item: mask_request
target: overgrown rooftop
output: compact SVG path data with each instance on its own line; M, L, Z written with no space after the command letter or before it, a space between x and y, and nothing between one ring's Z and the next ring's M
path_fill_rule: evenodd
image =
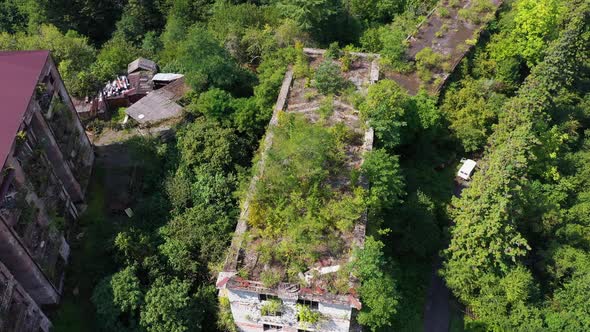
M254 171L255 177L249 189L225 271L235 271L242 279L260 281L264 287L273 288L281 282L296 284L337 294L348 293L351 285L349 275L344 267L349 260L354 245L362 245L365 233L366 207L364 200L364 183L360 171L364 152L372 148L372 132L359 117L359 112L351 105L355 95L364 93L377 69L373 58L367 55L345 53L332 59L319 50L306 49L295 65L287 74L279 101ZM331 71L335 68L339 71L340 85L335 94L320 92L326 90L321 81L321 71ZM284 106L281 99L286 96Z
M411 94L416 94L421 86L431 93L437 93L450 74L472 46L476 44L480 34L488 22L494 18L496 11L504 0L441 0L426 19L418 27L414 34L408 37L408 48L406 52L407 59L413 63L412 67L402 71L390 71L385 73L385 77L394 80L403 87Z

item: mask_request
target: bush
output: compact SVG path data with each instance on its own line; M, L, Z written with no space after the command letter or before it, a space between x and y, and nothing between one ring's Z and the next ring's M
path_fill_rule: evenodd
M416 62L417 71L419 76L422 81L427 82L431 81L433 76L433 72L442 69L444 62L450 57L434 52L430 47L426 47L416 54L415 58Z
M295 63L293 68L294 78L306 78L311 76L311 71L309 66L308 59L303 50L303 45L298 42L295 47L296 51L296 56Z
M441 61L444 60L445 56L435 52L430 47L426 47L417 53L415 57L416 63L418 67L422 67L430 69L435 69L439 68Z
M281 281L281 275L275 271L271 270L268 270L261 272L260 277L261 282L263 283L265 287L272 288L276 287Z
M333 113L334 109L334 100L332 95L329 95L324 98L320 103L320 107L318 110L319 115L320 113L320 118L325 119L329 118Z
M261 315L264 316L279 316L282 311L283 302L279 299L271 299L262 305L261 310Z
M340 50L338 42L334 42L330 44L324 55L325 58L334 59L332 60L340 58L342 54L342 51Z
M347 81L342 77L340 69L337 64L330 60L324 60L317 69L315 75L315 80L314 87L318 89L322 94L337 94L343 90L347 86Z
M220 330L231 332L238 332L231 312L230 302L227 297L219 297L219 309L218 320L217 324Z
M298 320L305 323L313 324L317 323L320 319L321 318L321 314L317 311L313 311L307 306L299 304L297 304L296 307L297 308Z
M93 132L97 135L101 134L105 127L105 122L99 119L93 119L93 120L89 122L86 126L87 129Z
M232 100L232 96L226 91L217 88L213 88L201 94L200 94L196 102L194 102L187 108L190 113L197 114L202 114L209 119L221 119L227 117L233 113L233 110L231 106Z
M450 16L450 14L449 10L445 7L440 7L438 11L438 13L440 16L441 17L446 18Z
M343 56L340 58L341 64L341 70L344 72L348 72L350 69L351 64L352 66L353 59L352 55L347 51L345 51Z

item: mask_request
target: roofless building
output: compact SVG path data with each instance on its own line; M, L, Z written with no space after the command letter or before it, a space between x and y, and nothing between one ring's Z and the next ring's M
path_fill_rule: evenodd
M346 269L353 249L364 245L366 221L366 210L356 205L355 195L366 186L365 180L358 177L364 154L372 149L373 131L359 117L359 113L343 96L323 96L310 81L313 75L294 77L294 69L289 69L285 76L273 115L255 167L255 173L248 190L224 269L218 276L217 283L222 303L229 303L235 323L240 331L355 331L360 330L354 319L355 312L363 307L356 292L357 282ZM352 63L341 74L343 81L363 94L379 76L376 56L351 52ZM304 58L313 74L326 59L323 50L304 49ZM341 60L334 60L334 64L342 66ZM285 193L285 187L293 188Z

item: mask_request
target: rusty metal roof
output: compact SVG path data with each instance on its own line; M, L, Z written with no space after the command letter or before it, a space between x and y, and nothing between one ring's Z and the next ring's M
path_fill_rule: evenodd
M141 72L136 72L128 75L128 79L130 83L132 88L124 93L127 95L132 95L136 94L145 95L152 91L153 89L151 80L152 82L153 73L148 71L139 71Z
M0 52L0 72L2 76L0 79L0 162L4 165L16 134L19 128L35 90L36 85L50 53L44 49L40 51L22 51Z
M154 61L147 59L143 58L139 58L128 64L128 74L131 74L139 70L145 70L150 71L155 73L157 70L157 65Z
M180 117L182 114L182 107L175 102L191 89L185 83L184 78L181 78L168 85L161 89L150 92L147 96L143 98L128 108L125 113L141 124L154 124L168 119Z

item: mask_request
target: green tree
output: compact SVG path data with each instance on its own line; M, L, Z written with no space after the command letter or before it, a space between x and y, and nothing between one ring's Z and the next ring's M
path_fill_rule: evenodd
M98 0L94 1L84 0L75 0L71 1L57 0L45 0L39 2L48 20L63 31L74 30L81 34L90 38L94 44L99 45L108 40L115 29L116 22L119 20L125 2L117 0Z
M375 331L382 327L391 326L391 320L397 311L397 307L399 302L399 296L396 287L396 283L386 268L389 264L386 260L383 253L384 244L369 235L365 240L363 249L355 249L351 265L353 273L360 281L361 285L358 290L363 306L357 317L358 322L368 327L373 331Z
M496 93L493 81L483 79L479 80L467 79L461 80L461 88L452 88L445 94L445 98L441 108L448 118L450 122L450 127L454 134L462 143L464 149L468 152L478 150L482 148L491 132L492 126L497 120L498 114L506 98L502 94Z
M145 306L141 313L140 325L149 332L158 332L163 331L178 332L199 331L201 325L199 311L195 309L195 300L190 291L191 287L189 282L176 279L169 280L161 279L157 279L151 286L145 296Z
M27 27L26 25L28 16L27 12L22 10L22 8L17 1L13 0L10 0L0 3L0 32L7 32L12 34L18 31L24 31Z
M318 89L320 93L325 94L337 94L341 92L346 86L348 82L344 79L341 73L340 68L337 64L330 60L326 60L322 62L316 70L314 80L314 86Z
M206 118L213 120L227 119L231 116L233 112L231 95L225 91L217 88L213 88L199 95L198 99L195 104L191 104L188 109L192 112L205 115Z
M118 75L125 74L127 71L127 65L134 60L140 55L140 51L129 42L121 37L115 37L104 44L99 53L94 64L92 65L91 70L92 73L99 81L104 83L113 79Z
M356 16L366 24L375 22L388 23L393 18L395 14L403 10L404 1L386 0L371 0L367 1L357 0L349 0L348 3L349 9L352 15Z
M96 307L97 311L99 326L106 331L114 329L122 331L133 330L137 325L138 313L143 301L143 294L139 280L136 275L137 269L133 266L128 266L122 270L100 281L93 294L92 300Z
M366 154L364 162L362 166L362 170L370 184L368 203L370 207L379 211L385 209L392 208L401 202L401 197L405 194L404 189L404 181L400 170L398 157L389 155L384 149L377 149Z
M376 137L379 139L379 144L388 149L392 149L401 144L410 136L409 132L416 129L416 120L413 113L407 111L409 100L407 93L402 90L396 82L389 80L382 80L369 87L368 93L365 101L360 107L361 114L363 118L369 121L370 125L374 128Z
M174 56L174 60L167 63L165 70L173 71L177 71L185 74L189 83L195 91L203 91L208 87L216 87L242 94L247 93L249 87L253 80L251 75L243 70L234 63L229 55L206 30L198 26L194 26L188 32L182 43L178 47ZM163 45L167 46L166 41Z
M540 1L530 0L523 0L515 3L515 13L511 29L505 31L508 33L497 36L496 44L493 44L493 57L497 59L502 59L515 56L522 57L529 67L533 66L541 60L544 54L544 51L550 41L557 37L558 25L565 10L562 0L544 0Z
M234 228L236 215L231 208L210 202L192 207L171 221L161 229L160 233L164 239L164 243L158 248L167 259L173 270L180 272L184 275L196 279L201 274L206 274L206 265L210 262L220 261L223 257L231 237L231 233ZM232 194L227 189L227 185L221 189L223 194ZM211 191L214 188L198 188Z
M241 138L237 136L232 128L225 128L214 122L207 121L199 119L193 123L189 124L178 132L178 140L177 144L180 154L180 159L182 166L191 171L198 172L198 168L203 164L212 171L231 171L236 163L242 163L246 152L243 148Z

